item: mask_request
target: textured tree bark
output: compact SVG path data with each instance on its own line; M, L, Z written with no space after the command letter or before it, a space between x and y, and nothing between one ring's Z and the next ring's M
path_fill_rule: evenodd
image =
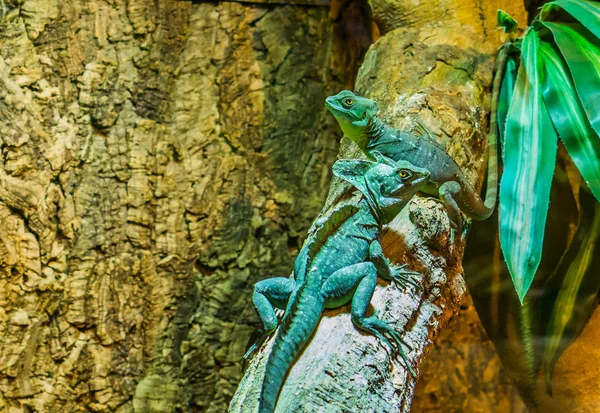
M354 24L349 48L341 39L348 27L328 19L326 7L140 0L4 0L7 9L0 23L0 240L0 412L223 412L241 376L239 362L256 320L248 296L255 281L287 272L298 250L300 240L322 204L339 143L339 131L321 105L325 97L352 83L352 74L369 25ZM351 3L341 14L355 12Z
M373 0L373 18L384 35L369 50L359 72L356 87L358 93L376 100L379 104L381 117L396 128L411 129L413 117L418 116L429 126L476 187L481 187L485 169L486 121L493 54L500 38L494 30L496 9L501 8L525 22L523 5L502 1L482 3L473 1L414 2ZM347 307L325 314L315 334L290 371L279 397L277 412L358 411L389 412L410 410L415 382L402 364L390 356L376 338L359 332L352 325ZM456 313L465 291L461 261L464 244L451 245L449 241L449 223L443 207L433 200L418 198L389 227L383 238L384 250L394 263L408 263L422 274L422 292L400 291L392 285L380 285L371 303L383 319L390 320L412 348L409 356L412 365L419 367L438 335ZM268 347L255 358L230 405L230 412L252 412L256 407ZM356 147L344 140L339 155L345 158L358 156ZM344 186L334 179L330 189L328 208Z

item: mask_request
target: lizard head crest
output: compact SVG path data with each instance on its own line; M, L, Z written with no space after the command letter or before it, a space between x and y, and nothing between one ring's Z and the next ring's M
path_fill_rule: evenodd
M383 224L389 223L430 178L430 172L426 169L417 167L406 161L394 161L374 151L375 162L364 160L338 160L333 167L333 174L350 183L364 195L375 214L381 216Z
M360 138L368 124L370 119L374 117L378 110L378 106L375 101L359 96L348 90L343 90L336 95L330 96L326 98L325 104L328 110L332 112L346 136L351 139L356 140Z

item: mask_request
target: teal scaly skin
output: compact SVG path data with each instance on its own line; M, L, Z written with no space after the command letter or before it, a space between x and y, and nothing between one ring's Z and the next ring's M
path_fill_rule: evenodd
M253 302L267 335L277 328L276 308L286 309L281 324L276 334L272 350L266 361L265 374L259 401L258 413L273 413L286 374L294 360L316 327L325 308L337 308L351 301L352 305L351 316L355 326L376 336L388 346L393 354L399 353L411 374L415 374L407 359L401 345L406 345L399 334L386 322L366 313L376 285L378 275L404 288L410 282L408 274L418 274L405 270L406 265L393 268L382 252L379 236L383 226L391 221L429 179L429 171L416 167L405 161L394 162L373 151L374 162L362 160L338 160L333 167L334 174L354 186L362 195L359 201L343 200L331 212L315 221L307 239L296 260L291 278L278 277L261 281L254 286ZM245 357L257 348L255 344Z
M475 220L485 220L492 214L496 204L497 192L497 139L495 121L496 110L492 107L492 116L488 141L489 152L488 161L488 175L486 196L484 202L465 177L456 163L434 139L430 135L429 131L420 136L397 130L387 125L376 116L378 107L375 101L359 96L348 90L344 90L337 94L326 99L326 106L333 114L345 135L357 144L369 159L373 159L373 152L378 151L383 155L397 161L403 160L427 169L432 174L429 183L423 188L423 192L440 198L446 206L452 227L460 234L462 230L461 210L469 217ZM500 86L494 84L494 94Z

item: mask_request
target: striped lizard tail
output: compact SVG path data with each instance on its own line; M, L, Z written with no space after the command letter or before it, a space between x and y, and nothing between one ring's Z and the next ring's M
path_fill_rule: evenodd
M496 206L498 191L498 132L497 117L498 101L508 54L509 45L505 43L500 49L497 57L495 71L492 93L490 115L490 120L488 136L488 160L487 183L486 194L484 203L487 210L487 215L480 218L487 219L493 212Z
M273 413L276 405L278 396L286 375L292 363L316 327L323 311L324 304L320 294L315 294L309 286L305 285L300 288L292 304L289 308L275 337L272 350L267 359L264 378L259 401L258 413ZM314 286L320 289L320 285Z

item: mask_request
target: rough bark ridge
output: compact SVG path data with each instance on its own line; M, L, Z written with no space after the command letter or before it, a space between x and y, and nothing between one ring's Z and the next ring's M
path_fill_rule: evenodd
M240 377L239 362L255 319L248 297L255 280L287 272L297 251L299 239L320 207L338 146L338 129L322 108L323 98L343 87L350 56L335 35L326 8L139 0L7 1L8 11L0 23L0 132L2 147L0 191L0 412L52 412L75 411L122 412L223 411Z
M415 2L374 2L373 17L385 34L369 50L359 72L356 91L378 101L382 118L395 127L411 129L413 116L418 116L429 126L476 187L480 187L484 177L486 140L485 136L489 86L491 81L492 55L500 39L494 31L496 8L502 8L517 16L525 15L522 6L502 1L484 5L467 1L440 1L426 6L437 12L418 16L404 26L393 11L382 17L377 10L401 7L408 17ZM415 383L400 362L392 359L375 337L359 333L351 324L348 307L337 311L326 313L311 341L290 371L280 395L277 412L409 411ZM413 349L409 355L413 365L420 365L436 337L457 311L465 289L461 274L462 244L450 245L448 237L449 223L443 208L435 201L420 198L414 201L390 226L382 241L387 256L397 263L408 263L422 274L423 292L400 291L392 285L380 286L371 302L382 318L392 321ZM254 412L261 382L267 348L256 359L243 379L230 407L231 412ZM340 157L357 157L357 150L349 141L342 141ZM345 186L334 180L331 186L327 208Z

